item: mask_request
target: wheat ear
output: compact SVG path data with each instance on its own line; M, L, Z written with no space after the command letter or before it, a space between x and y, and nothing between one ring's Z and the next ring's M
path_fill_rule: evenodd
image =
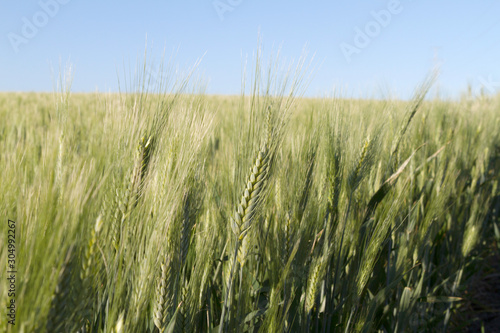
M363 178L364 172L363 172L366 167L369 147L370 146L372 141L371 141L369 137L365 140L365 142L361 150L361 152L356 167L350 177L350 184L353 192L356 188L357 188Z
M161 275L158 282L156 293L157 298L156 300L154 314L154 321L155 325L161 333L165 329L169 319L168 316L171 309L173 300L171 295L173 279L170 265L171 265L170 257L167 257L161 265Z
M189 287L186 282L182 288L181 295L181 302L179 306L179 320L176 324L176 332L192 332L191 318L192 318L188 307Z
M115 200L117 208L114 213L114 218L112 226L112 243L117 253L121 240L121 228L128 218L133 208L135 208L138 202L143 189L145 180L153 152L155 139L150 135L146 137L142 137L139 142L136 153L136 158L134 166L128 177L128 183L123 193L117 187Z
M262 200L262 196L264 188L264 184L268 177L269 171L269 157L267 148L265 145L259 152L254 164L247 179L247 183L236 212L234 213L234 217L231 217L231 227L233 232L240 242L243 239L251 226L255 216L257 206Z

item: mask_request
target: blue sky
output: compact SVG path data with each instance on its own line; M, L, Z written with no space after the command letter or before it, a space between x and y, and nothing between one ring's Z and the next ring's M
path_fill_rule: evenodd
M71 63L74 69L73 92L118 91L118 75L133 66L143 57L146 41L152 57L158 62L165 48L168 57L176 49L175 65L186 69L203 56L199 70L208 81L207 92L213 94L239 94L241 89L241 75L244 57L251 59L258 45L259 31L262 41L264 58L280 47L283 60L299 59L304 46L315 59L316 69L306 92L306 96L324 96L340 90L347 97L385 97L389 95L406 98L436 64L440 65L441 71L436 87L443 97L456 97L471 84L476 92L482 87L488 94L500 91L500 1L432 1L428 0L348 1L265 1L261 0L145 1L44 0L36 1L0 0L0 91L53 91L53 70L57 73L61 64Z

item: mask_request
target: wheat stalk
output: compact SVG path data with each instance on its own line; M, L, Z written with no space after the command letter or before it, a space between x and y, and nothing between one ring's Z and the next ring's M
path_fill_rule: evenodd
M112 244L115 249L115 253L118 252L121 240L121 232L124 224L130 215L133 208L135 208L139 200L141 194L144 189L145 181L150 163L154 150L155 145L154 144L155 140L153 135L141 137L136 152L136 157L134 166L127 177L128 181L123 192L119 187L115 186L115 206L112 224Z
M179 257L180 261L180 266L183 267L185 263L187 256L189 248L190 240L195 218L195 215L199 207L195 207L196 202L195 202L197 198L194 197L194 191L197 191L197 189L190 189L184 194L183 203L183 210L181 230L180 247Z
M67 310L73 306L73 301L71 295L72 277L73 247L70 247L67 252L66 258L60 270L58 277L58 281L51 300L49 313L47 318L46 327L47 332L58 332L65 329L65 325L71 322L72 315L67 316Z
M97 244L97 240L103 224L103 219L101 213L96 220L95 226L91 232L91 236L86 248L84 249L84 253L82 261L82 265L80 273L80 278L84 287L86 291L89 295L93 295L91 280L95 273L96 262L95 259L95 255ZM89 320L88 315L92 312L91 304L89 307L88 301L81 305L83 310L81 315L85 320ZM87 321L83 326L80 331L85 332L87 328Z
M112 330L113 333L122 333L125 331L124 328L124 312L120 313L119 317L116 323L114 328Z
M250 171L244 191L237 209L230 221L231 228L233 233L236 237L236 241L231 272L229 276L229 281L220 321L219 333L223 332L225 323L224 320L228 302L232 289L232 283L236 266L239 248L242 242L252 225L257 211L256 209L262 201L265 188L269 174L270 166L270 155L266 144L264 145L258 153L257 157Z

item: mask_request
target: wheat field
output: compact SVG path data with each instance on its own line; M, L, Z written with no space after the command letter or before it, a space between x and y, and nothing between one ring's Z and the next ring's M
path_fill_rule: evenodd
M416 88L412 100L360 100L334 96L314 99L300 97L307 80L303 66L286 70L275 64L266 69L257 62L251 83L240 96L208 96L191 73L163 78L152 85L146 73L137 76L122 93L72 93L68 82L61 80L61 89L53 93L0 93L0 216L15 222L16 278L15 290L16 324L8 326L5 305L12 299L2 272L0 332L385 332L462 331L494 327L499 307L498 272L500 191L498 187L500 163L500 96L475 96L465 93L458 101L424 97L435 79L431 76ZM10 255L6 228L0 228L0 260L4 268Z

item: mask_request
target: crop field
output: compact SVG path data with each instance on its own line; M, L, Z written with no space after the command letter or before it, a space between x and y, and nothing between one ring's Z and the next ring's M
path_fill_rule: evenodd
M257 61L251 81L240 96L207 96L193 74L161 78L152 84L145 73L128 82L126 92L74 94L63 77L55 93L0 93L0 215L2 219L0 255L2 266L0 332L432 332L493 331L500 326L500 188L500 96L466 94L456 101L425 97L434 81L433 74L416 88L412 100L349 99L339 95L315 99L300 97L307 79L302 69L262 68ZM15 325L6 324L11 307L15 306Z

